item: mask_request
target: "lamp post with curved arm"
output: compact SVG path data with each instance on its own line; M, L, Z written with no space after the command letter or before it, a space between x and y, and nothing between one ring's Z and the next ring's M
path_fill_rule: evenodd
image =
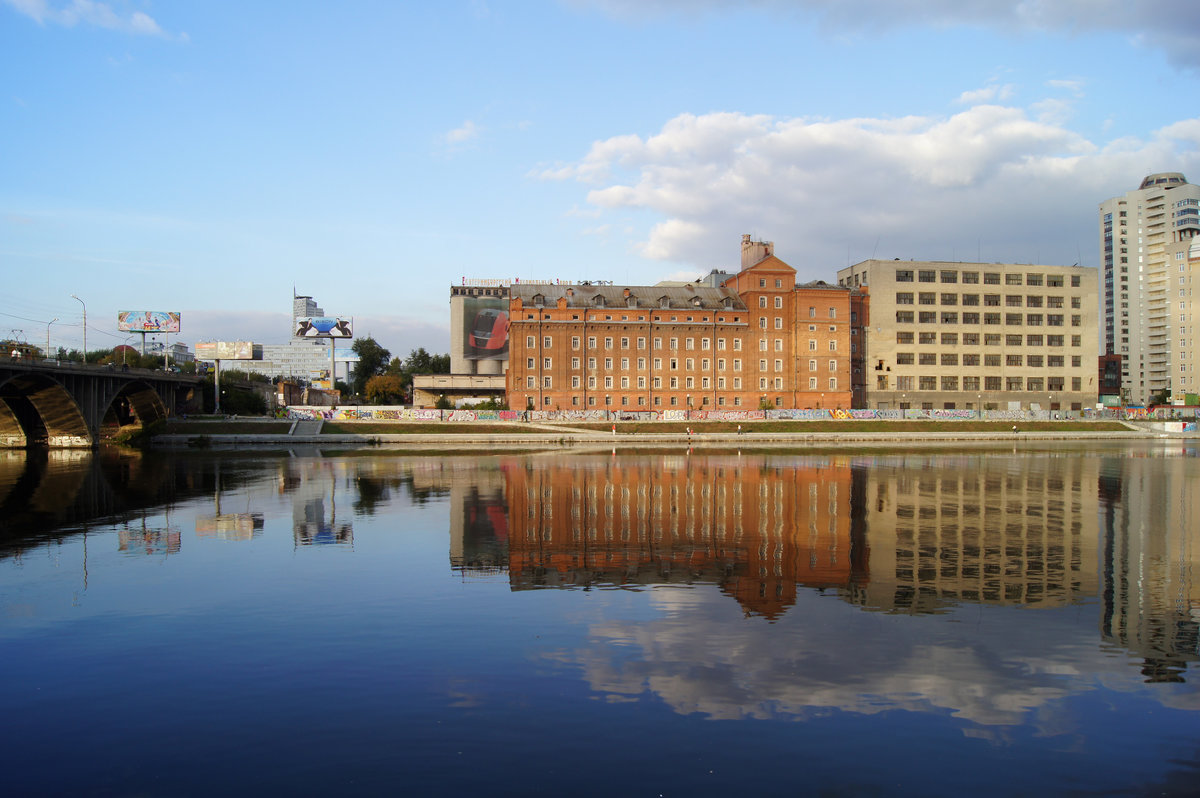
M45 354L45 358L48 359L50 358L50 326L54 323L58 321L58 318L56 317L47 322L46 349Z
M83 336L83 352L83 362L86 366L87 361L86 336L86 303L76 295L73 294L70 296L80 302L82 306Z

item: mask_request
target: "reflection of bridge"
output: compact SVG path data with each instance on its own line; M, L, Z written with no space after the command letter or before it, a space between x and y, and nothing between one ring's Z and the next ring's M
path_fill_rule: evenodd
M200 380L196 377L138 369L115 368L49 361L27 362L6 359L0 362L0 447L18 448L37 443L55 448L92 447L99 443L101 427L131 423L135 417L145 425L173 414L178 401L185 400Z

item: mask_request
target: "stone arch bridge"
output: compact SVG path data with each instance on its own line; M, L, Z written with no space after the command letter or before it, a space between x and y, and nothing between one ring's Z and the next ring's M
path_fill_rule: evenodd
M103 428L115 428L137 421L147 424L171 416L192 397L200 378L178 374L120 367L94 366L65 362L7 359L0 363L0 448L22 448L34 445L55 448L90 448L98 445Z

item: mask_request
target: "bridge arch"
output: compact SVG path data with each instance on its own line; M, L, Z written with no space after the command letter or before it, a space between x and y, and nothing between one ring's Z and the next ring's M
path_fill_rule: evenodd
M22 446L43 442L55 447L91 447L93 437L79 404L64 385L41 372L16 373L0 385L0 396L5 406L6 413L0 413L5 438L11 440L8 446Z

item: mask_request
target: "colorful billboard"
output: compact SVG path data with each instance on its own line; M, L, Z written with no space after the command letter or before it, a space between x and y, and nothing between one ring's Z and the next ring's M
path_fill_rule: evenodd
M118 311L118 330L124 332L149 333L180 333L181 316L180 312L143 311Z
M506 298L492 297L466 297L463 304L464 342L464 358L473 360L492 359L507 359L509 344L508 337L509 327L508 302Z
M320 338L352 338L352 334L350 321L341 318L329 317L298 317L296 321L295 337Z
M236 341L236 342L198 342L195 346L195 356L197 360L207 361L228 360L253 360L253 342Z

